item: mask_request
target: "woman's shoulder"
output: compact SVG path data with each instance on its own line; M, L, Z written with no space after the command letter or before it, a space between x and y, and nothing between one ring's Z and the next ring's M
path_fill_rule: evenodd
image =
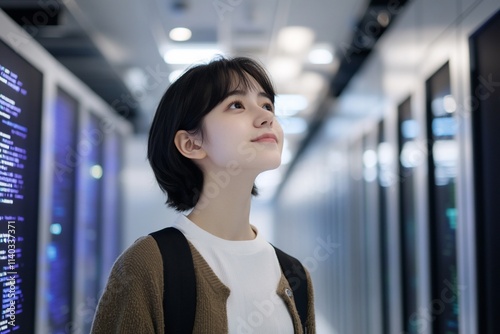
M162 308L163 288L163 280L162 261L160 253L153 238L149 236L145 236L138 239L123 252L115 262L109 276L108 281L99 302L96 312L91 333L95 334L108 333L164 333L158 329L163 328Z
M156 242L152 236L148 235L139 238L132 244L119 256L115 262L113 270L116 274L121 274L128 275L132 274L141 275L158 271L162 272L162 257Z

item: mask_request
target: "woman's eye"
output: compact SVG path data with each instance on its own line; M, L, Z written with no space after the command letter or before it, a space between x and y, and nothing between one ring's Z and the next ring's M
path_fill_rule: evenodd
M240 102L237 101L232 103L229 105L230 110L231 109L241 109L243 108L243 104Z
M268 103L264 104L263 108L271 112L274 112L274 106L272 105L273 104Z

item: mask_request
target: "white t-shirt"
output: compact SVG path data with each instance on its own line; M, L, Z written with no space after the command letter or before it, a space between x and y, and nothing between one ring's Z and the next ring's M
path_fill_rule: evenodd
M183 215L180 215L173 226L180 230L199 252L217 276L231 291L227 303L228 330L230 334L270 333L275 334L289 334L294 332L292 320L284 301L275 293L281 276L281 269L274 249L258 232L256 228L252 226L257 236L254 240L236 241L226 240L215 236L199 227Z

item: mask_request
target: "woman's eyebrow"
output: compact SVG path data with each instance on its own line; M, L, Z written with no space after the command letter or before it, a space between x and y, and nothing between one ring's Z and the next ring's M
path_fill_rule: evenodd
M232 96L243 96L247 94L248 92L249 91L241 90L232 90L234 91L230 91L227 95L226 98ZM267 98L271 100L272 102L272 100L271 96L267 93L263 91L262 91L258 93L258 96Z

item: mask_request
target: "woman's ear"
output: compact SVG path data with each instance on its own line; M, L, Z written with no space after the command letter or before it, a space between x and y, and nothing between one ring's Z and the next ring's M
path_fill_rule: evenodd
M174 138L175 145L180 153L187 158L192 159L202 159L206 156L206 152L202 149L201 144L201 140L195 135L191 134L185 130L178 130Z

